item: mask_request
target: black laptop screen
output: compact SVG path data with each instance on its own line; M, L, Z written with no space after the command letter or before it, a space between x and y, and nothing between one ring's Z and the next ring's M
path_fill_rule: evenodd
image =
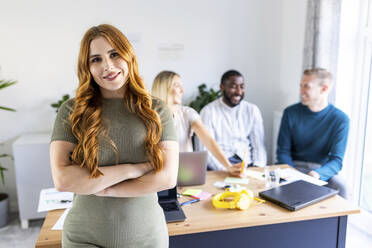
M177 194L176 187L174 187L174 188L166 190L161 191L157 193L158 195L159 200L166 199L175 199L177 198Z

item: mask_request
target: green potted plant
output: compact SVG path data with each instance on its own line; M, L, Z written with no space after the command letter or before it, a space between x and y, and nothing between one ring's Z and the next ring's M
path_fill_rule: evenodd
M0 80L0 90L1 90L12 85L16 83L16 81L10 80ZM13 109L8 107L0 106L0 109L8 111L12 111L14 112L17 111Z
M70 99L70 95L68 94L64 94L66 95L63 95L61 100L59 100L55 103L52 103L51 106L52 107L56 109L56 111L57 113L59 109L62 104L66 101Z
M0 192L0 228L6 225L7 225L9 219L8 214L9 198L8 194ZM16 81L8 80L0 80L0 90L1 90L12 85L16 83ZM3 172L7 170L6 168L1 166L1 162L0 165L0 180L2 185L6 184L5 183L5 177ZM11 111L16 111L13 109L8 107L0 106L0 110ZM7 157L13 158L12 157L12 156L8 154L0 154L0 159Z
M196 98L188 105L197 111L199 113L204 106L220 97L222 94L220 90L215 91L213 88L207 89L207 87L205 83L199 85L198 88L199 93ZM197 139L195 133L192 137L192 142L194 150L196 149Z
M204 106L213 101L221 96L221 91L219 90L216 91L212 88L211 87L208 91L206 84L202 84L198 86L199 93L196 98L196 99L192 101L189 105L189 106L193 108L199 113Z

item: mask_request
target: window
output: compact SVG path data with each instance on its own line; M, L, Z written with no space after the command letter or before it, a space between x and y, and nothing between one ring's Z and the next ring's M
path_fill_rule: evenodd
M365 231L372 233L372 122L372 0L344 0L342 5L339 56L336 92L336 105L348 114L350 118L350 127L347 151L345 155L344 166L341 174L344 176L348 190L348 199L362 208L362 214L359 218L360 224Z
M364 142L362 160L362 167L361 186L361 190L359 199L361 207L367 211L372 214L372 151L372 92L372 60L370 60L369 65L368 95L367 96L366 117L365 128L364 133L365 131ZM372 57L370 53L370 57Z

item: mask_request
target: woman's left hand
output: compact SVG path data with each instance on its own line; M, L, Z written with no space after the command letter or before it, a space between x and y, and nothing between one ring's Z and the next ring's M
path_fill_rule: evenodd
M241 173L241 163L236 163L238 164L234 164L228 168L227 169L228 172L230 176L237 177L243 177L243 173Z

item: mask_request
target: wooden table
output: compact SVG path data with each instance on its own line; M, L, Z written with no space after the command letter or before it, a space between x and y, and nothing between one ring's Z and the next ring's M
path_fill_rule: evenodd
M324 247L345 247L345 241L347 221L347 215L359 213L359 209L354 207L340 196L337 195L328 199L294 212L286 210L269 202L252 207L244 211L239 210L217 209L212 206L211 199L183 206L187 221L167 224L170 237L170 247L224 247L228 244L231 247ZM64 210L55 210L48 213L36 243L36 247L61 247L61 231L50 230ZM215 171L207 173L207 181L205 185L186 188L199 188L214 194L222 191L213 186L214 182L223 180L226 176L226 172ZM257 193L264 189L264 182L250 177L248 188ZM180 202L190 199L186 197L181 197ZM180 187L177 191L182 192L185 188ZM260 168L249 168L253 170L263 170Z

